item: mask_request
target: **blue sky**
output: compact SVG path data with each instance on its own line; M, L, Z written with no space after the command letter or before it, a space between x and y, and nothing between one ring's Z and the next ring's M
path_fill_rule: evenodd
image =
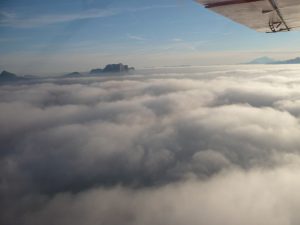
M140 68L149 66L196 65L203 65L237 63L259 56L266 55L276 58L288 58L300 55L299 41L300 37L300 32L292 32L276 34L265 34L256 32L205 9L197 3L191 0L154 0L150 1L134 0L119 1L106 0L0 0L0 69L5 69L20 73L43 73L47 74L79 70L84 71L110 63L117 62L123 62Z

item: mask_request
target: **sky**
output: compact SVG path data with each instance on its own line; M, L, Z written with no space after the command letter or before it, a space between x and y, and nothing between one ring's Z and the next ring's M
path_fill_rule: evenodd
M101 67L108 63L121 62L140 68L158 66L195 65L228 64L239 63L261 56L269 56L280 59L292 58L300 55L299 39L300 33L294 32L271 34L258 33L205 9L195 1L189 0L155 0L151 1L131 0L124 1L106 0L30 0L26 1L18 0L1 0L0 5L0 69L4 69L18 73L46 74L77 71L87 71L93 68Z

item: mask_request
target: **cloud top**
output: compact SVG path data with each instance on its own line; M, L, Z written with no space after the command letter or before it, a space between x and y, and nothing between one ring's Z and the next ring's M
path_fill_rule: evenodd
M41 80L35 83L2 86L0 92L0 145L1 149L0 168L1 223L8 224L121 224L218 224L222 222L228 224L296 224L300 221L296 213L299 209L298 193L299 183L296 178L299 171L299 95L298 68L265 67L255 70L242 66L237 68L227 67L161 69L153 69L135 76Z

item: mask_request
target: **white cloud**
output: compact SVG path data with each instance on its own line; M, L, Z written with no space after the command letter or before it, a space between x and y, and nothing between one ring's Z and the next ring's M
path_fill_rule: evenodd
M265 224L286 225L299 223L298 213L300 208L299 192L300 126L299 122L300 68L295 66L219 66L215 67L203 67L156 69L140 71L136 76L92 77L68 79L41 79L30 83L3 85L0 90L0 174L1 178L0 193L1 224L96 224L146 224Z
M182 42L183 40L179 38L173 38L172 41L175 42Z
M299 166L295 164L296 168L289 167L278 168L270 171L258 170L249 172L233 171L215 177L205 182L197 181L189 181L152 189L134 190L122 187L117 187L110 189L99 188L76 194L65 193L58 195L49 201L46 206L35 213L27 215L26 223L31 225L40 224L51 225L54 220L57 225L69 224L80 225L106 224L110 225L115 224L137 225L141 224L148 225L156 224L169 225L178 225L185 224L196 225L200 224L215 225L220 224L243 225L287 225L299 223L300 198L299 191L300 186L299 177Z
M134 35L128 34L127 33L127 38L132 40L141 41L146 41L147 39L141 36Z

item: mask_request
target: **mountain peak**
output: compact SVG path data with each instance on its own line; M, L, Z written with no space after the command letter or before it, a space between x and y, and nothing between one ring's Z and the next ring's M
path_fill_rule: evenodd
M247 63L248 64L270 64L276 62L275 60L269 57L265 56L261 57L260 57L253 60Z
M15 81L19 79L17 75L4 70L0 75L0 82L8 82Z
M100 68L96 69L92 69L90 72L90 74L94 74L107 73L116 73L129 72L135 70L135 68L134 67L130 67L127 65L121 64L123 63L119 63L117 64L108 64L102 69Z
M3 72L2 70L2 73L0 75L1 78L7 78L10 79L8 78L12 79L17 78L17 75L4 70Z
M64 77L80 77L83 75L81 73L77 72L74 72L64 75Z
M245 64L300 64L300 57L298 57L291 59L281 61L277 61L271 58L267 57L262 57L255 59L248 63Z

